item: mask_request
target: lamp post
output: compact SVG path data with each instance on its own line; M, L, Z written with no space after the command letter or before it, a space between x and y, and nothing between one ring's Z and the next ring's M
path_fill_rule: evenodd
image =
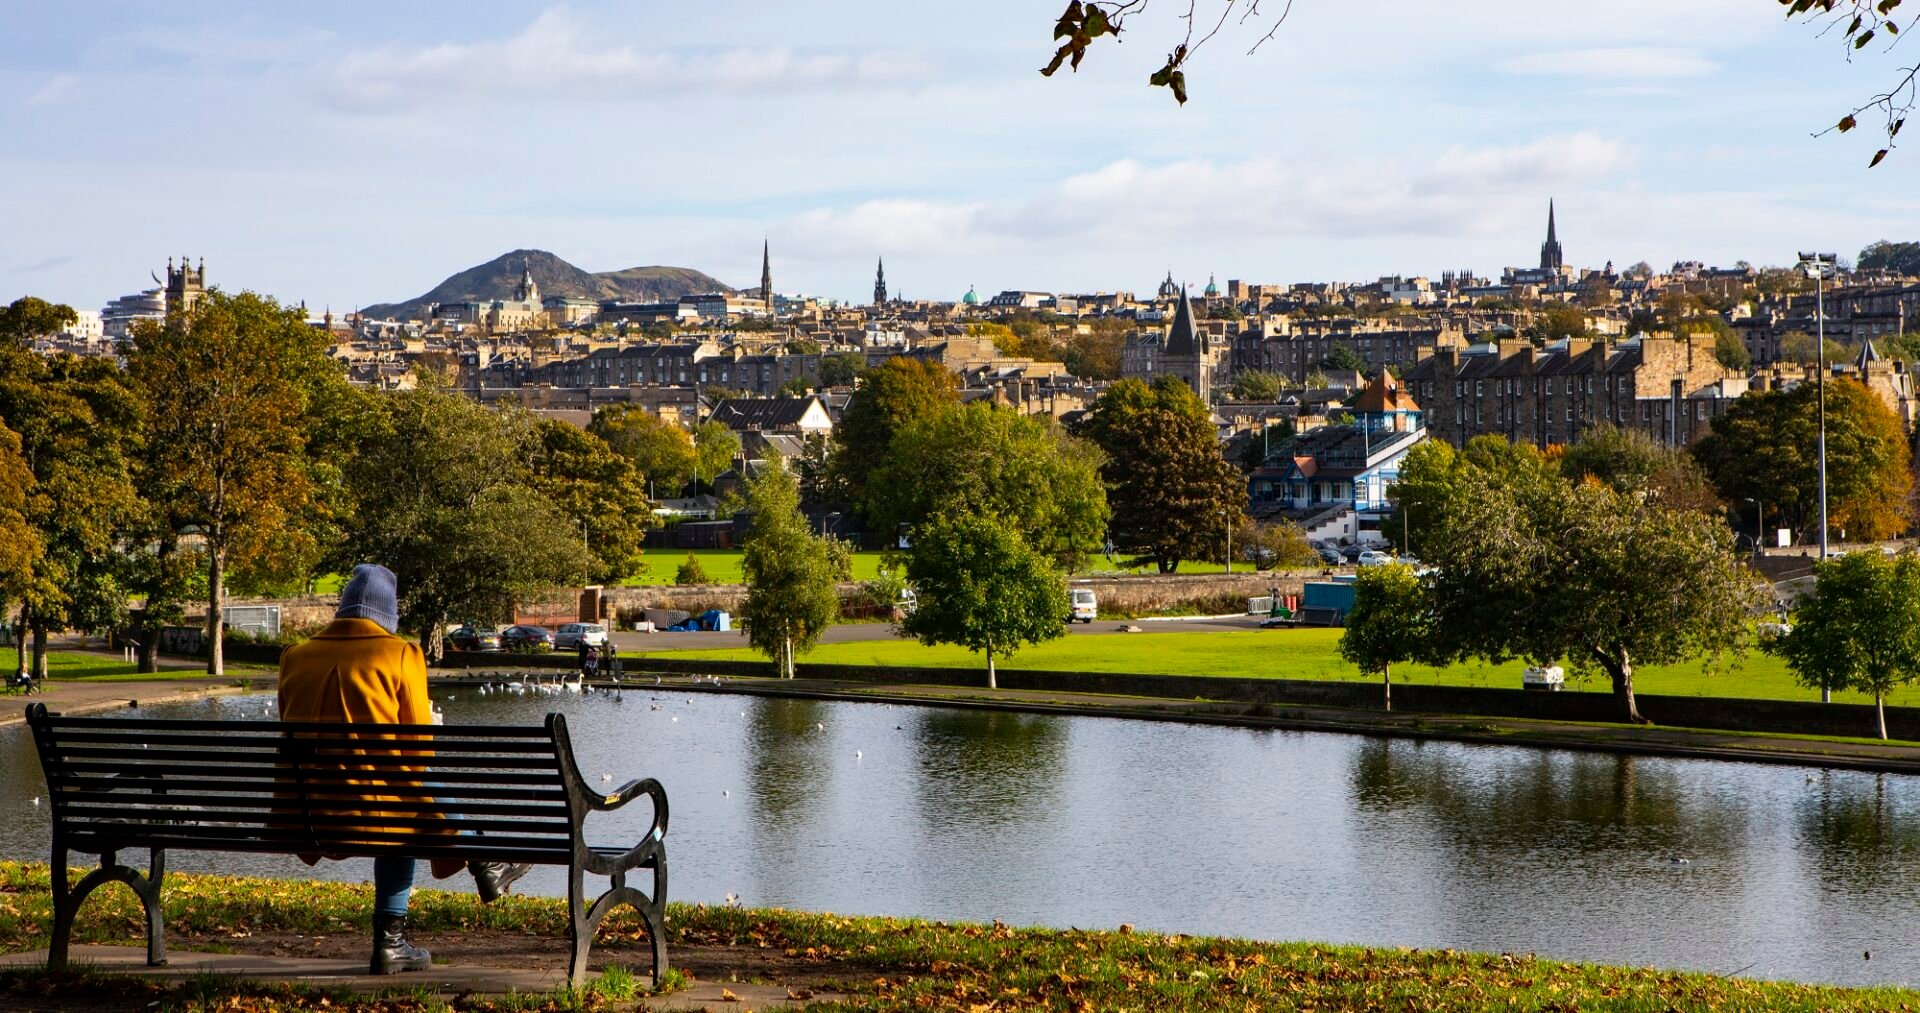
M1764 531L1763 527L1764 515L1764 506L1758 499L1751 497L1743 497L1743 501L1754 505L1756 512L1755 532L1753 546L1753 552L1756 557L1761 555Z
M1837 262L1837 256L1830 253L1800 252L1800 268L1816 281L1816 339L1817 361L1816 390L1818 423L1819 511L1819 559L1824 562L1828 557L1827 457L1826 448L1824 381L1827 368L1824 352L1824 280ZM1831 702L1831 690L1822 688L1822 702Z
M1223 511L1223 520L1225 524L1226 538L1225 572L1230 575L1232 571L1232 517L1230 511Z

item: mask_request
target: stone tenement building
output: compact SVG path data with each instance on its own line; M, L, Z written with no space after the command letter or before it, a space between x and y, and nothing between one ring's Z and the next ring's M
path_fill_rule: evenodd
M1149 330L1131 337L1122 350L1121 372L1123 377L1150 382L1162 375L1176 376L1194 390L1203 401L1210 401L1215 386L1224 387L1229 379L1231 342L1227 337L1227 324L1222 321L1197 321L1193 313L1192 300L1176 290L1172 320L1165 333ZM1163 292L1173 285L1170 279L1161 286Z
M1338 344L1354 349L1373 369L1413 362L1437 347L1463 347L1467 344L1464 331L1457 326L1388 327L1372 321L1346 319L1319 324L1302 322L1285 327L1242 331L1232 342L1233 370L1259 370L1279 374L1299 383L1316 370Z
M1677 338L1641 336L1610 346L1590 340L1568 339L1539 351L1522 339L1465 348L1441 347L1406 373L1402 380L1424 408L1426 425L1433 436L1459 446L1475 436L1493 434L1543 447L1574 442L1587 428L1604 423L1639 430L1666 446L1688 446L1707 432L1714 420L1748 389L1748 378L1723 367L1714 357L1714 338L1702 334Z

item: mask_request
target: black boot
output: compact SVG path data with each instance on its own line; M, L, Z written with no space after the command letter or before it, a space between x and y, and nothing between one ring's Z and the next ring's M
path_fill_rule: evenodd
M510 885L529 871L532 865L525 863L515 864L473 861L468 863L468 870L474 877L477 893L483 903L491 903L507 893Z
M374 913L374 948L368 973L376 975L428 970L432 964L429 952L411 944L407 938L408 917Z

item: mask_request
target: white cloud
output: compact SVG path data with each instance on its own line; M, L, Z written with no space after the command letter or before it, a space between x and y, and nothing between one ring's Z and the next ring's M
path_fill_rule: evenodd
M1580 49L1533 53L1505 60L1496 65L1498 69L1512 74L1581 77L1611 80L1636 80L1705 77L1719 70L1719 65L1697 50L1685 48L1642 46Z
M26 99L26 104L32 106L48 105L58 103L72 93L79 83L79 78L73 74L61 73L52 78L49 82L37 90Z
M800 52L780 47L647 50L613 41L564 7L542 13L522 32L502 41L465 44L447 43L414 50L391 46L348 53L331 70L326 91L343 109L381 110L441 94L562 96L568 99L643 99L666 93L717 92L758 93L851 89L893 85L920 75L919 60L900 52Z
M785 246L828 257L875 249L986 254L1038 244L1137 245L1157 237L1184 243L1203 236L1317 238L1435 236L1489 234L1509 228L1517 216L1531 216L1555 188L1610 177L1633 161L1627 146L1589 131L1509 146L1445 148L1408 172L1358 155L1346 161L1299 163L1264 157L1230 162L1193 159L1154 165L1125 158L1021 196L989 201L870 200L844 209L815 209L793 218L778 233Z

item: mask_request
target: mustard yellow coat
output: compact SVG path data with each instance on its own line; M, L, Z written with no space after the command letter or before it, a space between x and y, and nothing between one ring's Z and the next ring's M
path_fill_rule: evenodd
M287 648L281 656L278 685L279 716L282 720L376 724L432 724L433 720L424 655L418 645L389 633L369 619L336 619L308 641ZM447 875L459 868L459 863L434 862L436 875ZM371 822L366 829L378 832L407 832L401 827L382 828ZM360 814L374 820L389 813L371 810ZM373 801L390 800L398 796L369 795ZM349 759L339 766L353 768Z

